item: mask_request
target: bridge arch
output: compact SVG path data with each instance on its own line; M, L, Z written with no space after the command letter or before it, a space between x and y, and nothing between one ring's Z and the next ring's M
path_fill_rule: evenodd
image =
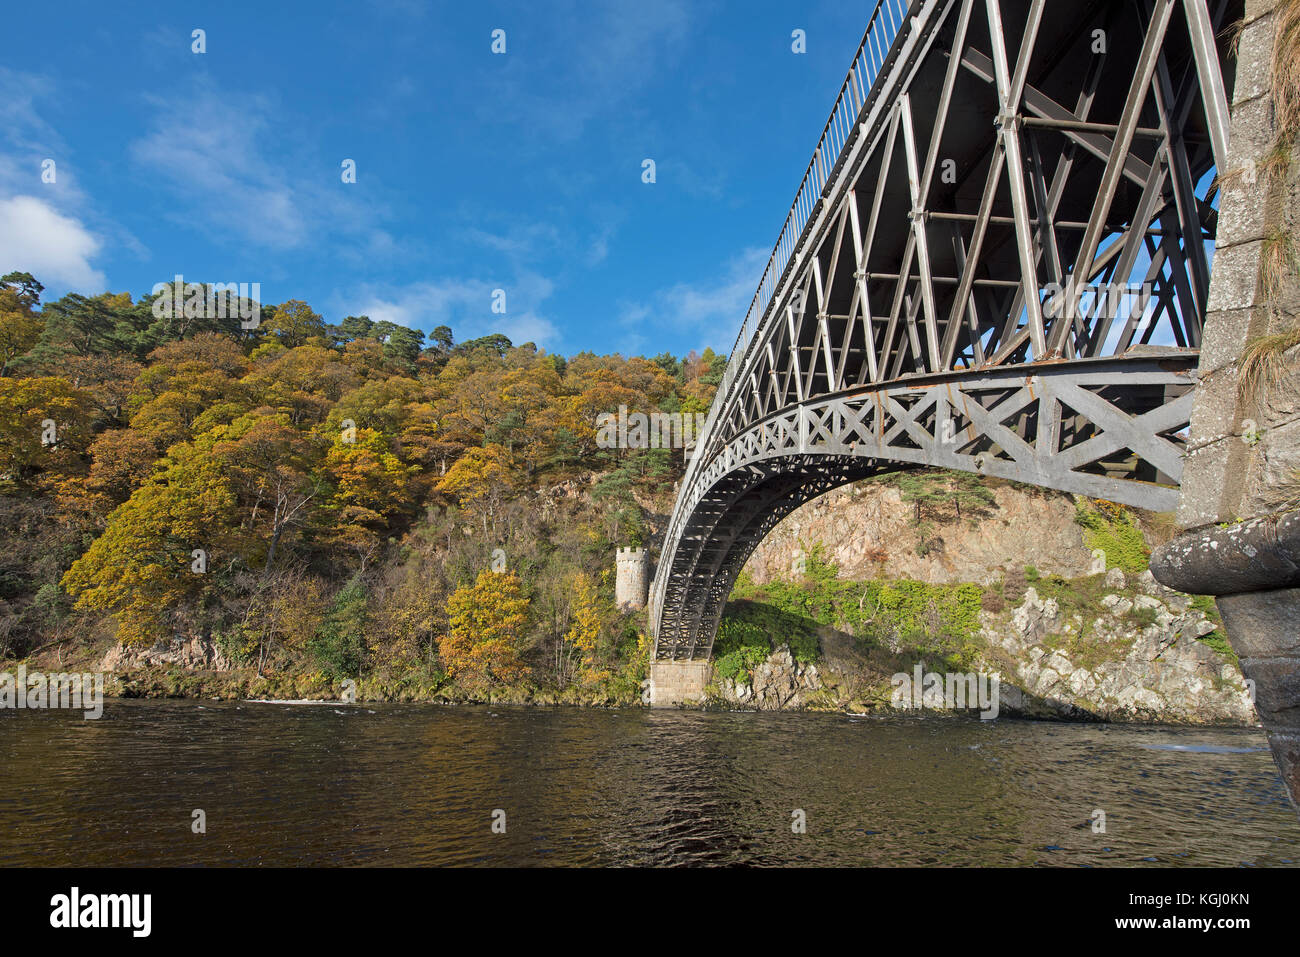
M1059 364L1043 368L995 370L982 377L944 376L879 390L847 390L794 406L751 424L699 473L692 497L678 501L683 521L664 571L666 591L660 600L684 613L661 617L655 657L668 660L707 658L726 598L749 555L780 520L804 503L851 481L916 465L934 465L1090 495L1154 510L1174 508L1182 449L1177 432L1187 425L1194 381L1184 353ZM1073 408L1093 409L1091 418Z

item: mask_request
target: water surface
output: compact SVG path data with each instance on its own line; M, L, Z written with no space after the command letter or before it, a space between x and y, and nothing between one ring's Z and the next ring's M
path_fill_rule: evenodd
M744 863L762 865L1290 865L1300 861L1300 830L1261 732L922 717L855 718L810 714L748 714L410 705L310 706L109 700L98 722L67 712L0 711L0 865L644 865ZM206 812L207 834L191 833L193 810ZM496 810L505 811L506 834L491 831ZM795 809L806 818L806 834L792 833ZM1093 833L1096 810L1105 811L1106 833Z

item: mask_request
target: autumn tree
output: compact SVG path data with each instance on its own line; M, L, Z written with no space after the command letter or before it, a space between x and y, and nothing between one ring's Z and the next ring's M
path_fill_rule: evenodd
M515 482L514 466L509 451L496 444L480 448L469 449L461 456L437 485L437 490L457 498L462 505L479 514L485 538L489 533L489 524L494 538L497 531L497 517Z
M452 436L460 438L468 445L483 441L489 431L500 422L506 410L502 394L504 376L501 368L494 364L473 368L467 359L459 358L448 363L443 375L455 383L447 401L448 410L443 417Z
M328 418L328 426L331 431L341 431L343 421L349 419L358 427L394 435L400 431L409 415L409 407L420 400L421 394L420 383L413 379L399 376L392 376L387 378L370 380L359 384L338 398Z
M88 401L85 395L71 386L65 379L56 376L18 379L0 379L0 435L5 439L0 444L0 483L27 484L39 471L66 467L70 456L82 451L87 438Z
M525 647L525 631L529 602L522 592L522 584L515 572L481 571L472 585L462 586L452 593L447 604L448 634L439 640L439 654L449 676L471 686L492 683L514 683L526 677L528 672L522 657Z
M160 452L215 425L227 422L248 409L251 401L238 379L246 369L246 359L236 343L214 333L205 333L194 338L165 344L150 352L148 367L137 378L131 402L133 411L129 425L154 441Z
M425 665L432 662L437 652L437 636L445 631L446 600L449 594L443 579L445 558L423 544L411 554L406 564L389 570L376 598L371 626L367 634L367 652L371 659L389 665Z
M611 616L611 611L600 599L596 585L591 576L583 572L578 572L571 578L571 586L574 596L571 627L565 637L565 643L575 649L579 660L579 678L586 684L596 684L608 679L611 675L608 666L608 649L601 643L604 622Z
M247 394L257 396L261 404L271 406L287 414L295 428L323 422L346 392L358 385L358 377L336 351L315 345L305 345L290 349L278 348L275 352L263 353L260 349L254 352L255 368L240 381Z
M503 445L524 464L525 476L530 476L551 457L554 448L552 418L547 414L561 391L561 380L554 363L546 356L538 356L526 364L507 373L500 387L503 415L488 430L488 441Z
M286 530L304 523L310 505L322 491L322 484L312 476L313 457L311 445L302 434L291 426L287 415L261 409L237 419L228 426L219 426L204 435L196 444L224 466L241 508L241 526L256 541L266 541L262 578L270 576L279 545Z
M494 333L457 345L448 326L424 334L392 322L351 315L332 326L300 299L263 307L260 327L240 330L237 317L156 311L156 296L71 294L40 307L41 284L25 273L0 276L0 435L0 529L14 545L0 560L0 647L37 649L42 635L74 628L96 635L104 618L115 615L123 641L136 644L178 633L220 635L226 651L262 669L311 656L334 675L430 668L439 651L466 682L515 680L522 674L525 638L535 626L561 680L602 681L618 658L603 623L614 615L593 568L611 540L622 544L645 535L642 506L659 508L681 466L680 456L660 449L600 447L596 426L600 413L706 410L726 360L714 353L646 358L581 353L567 359ZM514 574L473 577L497 545L508 550ZM945 509L975 507L977 493L953 487ZM205 551L206 571L192 571L195 548Z
M31 303L26 302L21 294L0 281L0 376L8 375L13 361L28 352L38 341L44 326L44 320Z
M87 396L96 413L92 426L97 429L125 426L129 421L128 408L136 388L135 384L143 369L141 364L125 355L102 354L88 355L70 354L59 358L57 372Z
M118 618L120 640L129 645L143 645L168 636L172 615L203 590L215 563L231 541L231 522L235 499L220 462L186 444L176 448L165 470L137 491L109 517L107 527L63 577L62 586L75 597L77 608L110 612ZM202 570L194 565L196 548L204 551Z
M408 491L411 477L419 467L406 465L390 448L388 438L373 429L359 429L354 437L341 435L329 448L323 464L323 474L333 489L323 506L333 517L327 535L330 539L351 549L359 556L363 568L379 544L379 533L387 528L390 519L411 507Z
M263 316L262 327L266 334L273 337L281 344L288 348L293 348L307 344L313 338L326 336L326 328L322 317L311 309L306 302L299 300L290 300L272 308L269 317Z
M158 455L153 443L146 437L128 428L110 430L100 433L90 445L88 451L92 459L89 474L82 482L68 483L64 501L70 506L84 508L98 521L102 521L112 510L126 501L152 474Z
M416 401L407 404L404 409L404 419L397 434L397 442L403 458L420 465L426 474L431 472L440 477L445 475L449 464L465 450L463 444L445 437L437 410L431 402Z
M227 632L227 648L233 644L240 657L251 659L255 654L258 676L264 675L275 658L286 653L293 659L305 653L320 655L322 648L317 642L330 621L337 621L338 604L326 608L322 600L325 593L322 581L309 575L303 567L285 566L268 576L263 576L239 624Z

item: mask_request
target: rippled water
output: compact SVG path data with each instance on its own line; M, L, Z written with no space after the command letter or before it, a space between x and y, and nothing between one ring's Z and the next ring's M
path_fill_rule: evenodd
M110 701L99 722L62 712L0 712L0 865L231 864L235 865L640 864L714 863L868 865L1285 865L1300 862L1300 829L1260 732L925 718L413 706L306 706ZM191 833L191 812L206 811L207 834ZM791 833L792 810L806 812L806 834ZM506 834L491 833L493 810L506 814ZM1093 834L1090 816L1105 811L1107 833Z

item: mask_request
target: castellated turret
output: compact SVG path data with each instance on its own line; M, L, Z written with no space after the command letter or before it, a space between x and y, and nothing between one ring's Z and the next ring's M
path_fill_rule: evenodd
M648 593L648 555L643 547L626 547L617 549L616 578L616 604L621 611L634 611L643 609L646 605Z

